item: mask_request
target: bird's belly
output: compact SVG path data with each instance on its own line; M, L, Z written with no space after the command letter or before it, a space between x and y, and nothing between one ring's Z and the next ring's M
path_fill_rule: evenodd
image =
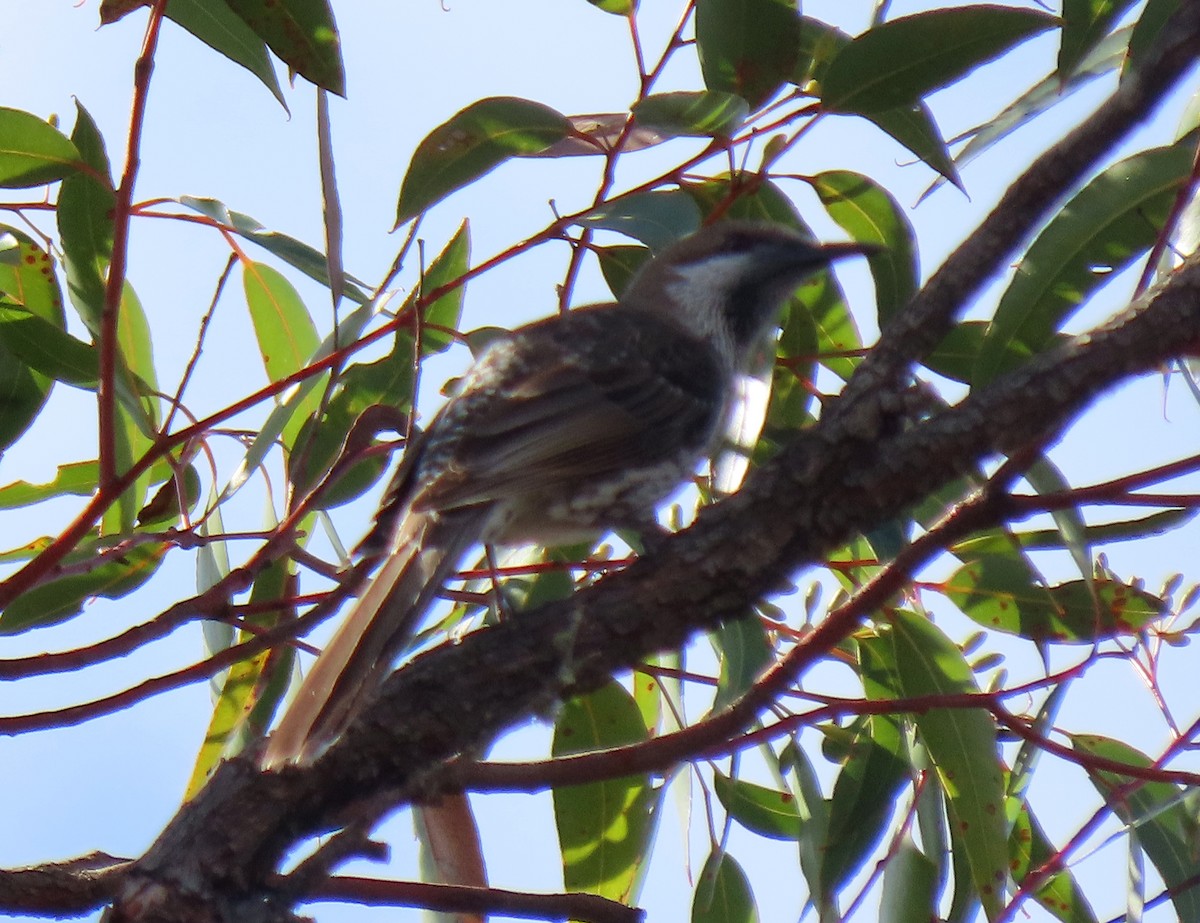
M583 484L565 497L560 486L523 497L520 502L505 505L488 525L485 541L503 545L527 544L555 545L594 540L604 533L615 528L645 524L652 520L655 507L678 487L692 470L676 460L671 460L650 468L633 469L619 478L601 479Z

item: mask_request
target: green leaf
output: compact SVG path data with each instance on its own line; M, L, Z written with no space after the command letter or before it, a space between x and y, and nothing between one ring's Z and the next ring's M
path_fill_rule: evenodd
M328 0L226 0L229 6L290 68L316 85L345 97L345 78L338 32Z
M1093 567L1092 552L1087 536L1087 527L1082 514L1076 506L1052 510L1050 514L1061 534L1063 547L1069 552L1085 583L1091 584ZM1050 495L1068 492L1072 489L1069 482L1058 467L1043 454L1026 469L1024 477L1027 483L1040 495Z
M820 95L819 85L832 60L852 39L849 34L838 28L808 16L800 16L797 46L797 59L791 81L808 95Z
M127 471L152 447L158 422L157 382L152 353L149 325L141 304L131 286L127 282L123 289L117 317L117 367L115 371L115 388L118 399L115 416L114 438L116 469L119 475ZM101 534L123 534L132 530L145 503L154 476L149 470L142 473L106 511L101 521Z
M222 0L168 0L165 15L205 44L247 70L257 77L286 109L286 103L265 42Z
M1185 524L1195 517L1197 511L1193 509L1170 509L1135 519L1087 526L1084 534L1087 541L1092 545L1112 542L1134 540L1163 534ZM1063 547L1062 534L1057 530L1035 530L1019 533L1015 537L1022 548L1033 550L1049 548L1058 549Z
M939 918L937 903L939 887L937 866L916 846L910 836L905 836L884 868L879 923L924 923Z
M1061 209L1030 246L1006 292L1002 296L982 346L973 378L973 386L983 385L1048 346L1057 330L1090 295L1132 262L1153 243L1164 224L1179 187L1190 174L1194 153L1194 141L1143 151L1106 169Z
M21 232L0 226L0 313L11 310L33 319L58 332L65 323L61 294L57 284L52 256ZM4 327L0 321L0 451L16 442L37 417L47 400L53 385L53 377L42 374L3 341Z
M723 851L713 851L708 857L697 881L691 912L691 923L758 923L759 916L747 876L737 861Z
M881 23L856 37L832 60L822 85L822 105L829 111L868 113L904 106L912 106L929 93L955 82L979 66L999 56L1026 39L1055 26L1057 19L1047 13L1001 6L980 5L927 11Z
M861 114L914 154L924 163L961 190L965 189L954 160L950 156L946 142L928 106L923 101L911 105L894 107Z
M744 827L764 837L782 840L798 840L801 834L802 820L794 795L789 791L779 791L714 772L713 781L714 792L729 815Z
M835 893L864 865L883 838L899 791L909 779L909 765L904 756L900 727L892 716L876 715L859 723L850 743L849 755L835 783L831 801L821 869L822 893Z
M755 681L772 661L772 649L762 622L756 617L730 620L712 633L711 638L720 663L720 671L712 709L713 714L718 712L738 699L753 686Z
M266 264L244 261L243 279L247 302L264 366L270 381L279 381L298 371L311 362L321 342L308 310L294 288L282 274ZM296 445L295 439L306 417L319 406L320 395L312 392L294 408L291 418L282 431L284 445L290 449Z
M688 183L682 187L701 209L703 217L709 218L718 210L723 218L785 224L812 236L812 232L801 218L794 203L767 175L761 174L740 174L732 180L727 174L696 183Z
M443 198L486 174L510 157L535 154L566 137L571 130L569 121L556 110L534 102L512 97L491 97L473 103L433 130L417 147L404 179L398 201L396 225L400 225L424 211Z
M646 774L554 789L553 800L566 890L584 890L623 902L632 901L642 865L647 858L654 823L653 807L658 797ZM649 736L635 700L619 683L611 682L592 693L567 701L556 720L552 748L554 756L643 742Z
M1048 75L1007 106L1000 113L959 136L955 142L967 139L953 160L953 166L960 170L1016 130L1055 106L1098 77L1113 71L1124 63L1132 29L1128 26L1107 37L1087 54L1085 58L1065 79L1056 73ZM922 195L922 200L939 186L942 180L938 179Z
M1011 865L1014 879L1018 885L1023 883L1031 870L1040 868L1058 853L1037 820L1029 811L1027 804L1022 806L1009 838L1009 847L1012 860ZM1033 896L1036 901L1063 923L1095 923L1096 918L1088 900L1069 870L1061 870L1046 878Z
M634 12L635 8L635 4L634 0L587 0L594 6L606 12L617 15L628 16Z
M39 415L48 398L52 382L33 370L9 350L0 339L0 452L17 442Z
M325 253L292 237L267 229L254 218L230 209L222 202L212 198L181 196L177 202L206 216L262 247L272 254L325 286L329 288L328 261ZM370 299L363 281L348 275L343 278L344 295L357 304L366 304Z
M86 600L99 596L114 600L126 595L146 582L154 573L171 546L165 543L148 543L134 546L117 557L110 557L100 564L94 548L85 554L70 555L64 563L67 567L91 559L97 562L87 572L60 577L26 592L8 605L0 615L0 635L14 634L34 628L57 624L78 614Z
M0 341L8 352L32 369L48 378L79 387L94 390L98 379L98 357L94 347L73 337L58 325L19 307L7 306L0 302Z
M123 376L128 397L124 402L132 414L142 413L151 430L157 427L159 416L159 398L153 393L158 391L158 381L153 355L153 343L148 320L141 304L132 287L127 282L122 293L117 322L117 336L120 360L116 374Z
M684 136L731 137L744 122L749 113L749 107L745 100L734 94L710 90L697 92L676 92L651 95L640 100L631 108L635 122L669 136Z
M62 295L57 282L54 259L48 252L22 232L0 226L0 295L34 315L61 326L65 323Z
M279 657L279 651L291 651L290 647L284 646L276 651L266 650L236 663L226 673L185 794L185 800L192 798L203 786L222 759L239 751L245 741L247 722L253 714L256 700L262 692L263 675L273 656ZM264 608L270 603L286 599L292 591L292 566L285 558L274 562L256 577L250 599L256 610L248 619L250 624L261 629L273 627L292 606L288 604L275 611ZM238 631L237 642L251 639L254 635L249 631Z
M919 271L915 250L915 234L904 212L887 191L866 177L850 171L829 171L815 176L811 184L829 214L857 242L882 244L884 249L867 257L875 284L878 317L881 328L910 300L917 290L919 282Z
M1064 79L1073 73L1087 54L1097 46L1108 34L1111 27L1136 0L1064 0L1062 8L1062 20L1061 39L1058 57L1058 77Z
M593 251L597 257L602 275L615 298L621 297L640 268L651 258L652 254L648 247L632 245L615 245L604 247L594 247Z
M979 555L968 561L944 583L946 596L974 621L983 626L1041 642L1090 643L1100 639L1135 634L1163 613L1164 602L1146 591L1109 579L1078 580L1051 587L1040 586L1030 565L1022 555L993 552Z
M286 428L296 425L296 421L300 421L300 428L310 418L309 414L297 416L297 411L304 407L311 407L317 386L324 381L325 375L309 375L285 392L274 409L270 412L247 450L244 458L220 493L218 502L223 502L239 490L275 446ZM375 302L368 302L342 317L336 330L325 337L312 357L313 361L318 361L330 355L341 344L353 342L376 313Z
M319 423L311 415L304 423L294 444L306 446L303 452L290 455L288 461L290 479L301 490L306 490L327 474L342 451L344 442L351 428L369 406L382 404L399 412L410 406L414 360L414 340L409 330L397 330L392 353L376 362L352 365L343 372L338 387ZM319 501L319 509L329 509L358 497L378 480L388 465L386 459L378 455L362 459L340 473L334 484L329 485ZM466 222L427 270L422 286L424 291L431 291L462 276L469 267L470 235ZM459 326L465 289L459 285L425 308L424 323L455 331ZM426 326L422 332L422 353L427 356L444 350L456 340L448 331ZM416 296L414 292L402 310L408 309Z
M809 898L821 920L830 919L836 915L836 895L822 890L822 870L825 858L823 847L826 841L829 817L829 804L825 798L814 767L802 748L793 738L784 748L779 757L779 767L781 771L793 770L796 779L795 788L800 819L798 850L801 870L809 890Z
M1161 33L1170 18L1180 6L1180 0L1148 0L1134 28L1128 47L1128 56L1122 77L1140 68L1148 56L1157 52Z
M932 708L913 716L921 738L929 753L948 798L955 832L963 844L974 886L989 920L995 920L1003 906L1008 870L1007 829L1004 808L1004 782L999 760L995 724L983 709ZM925 617L903 610L896 610L881 634L889 639L900 694L906 697L975 693L979 691L969 667L958 648Z
M202 486L199 473L194 465L186 465L178 478L173 475L165 480L138 513L137 525L144 529L164 528L179 523L182 502L182 509L190 512L194 509L202 493Z
M98 476L98 464L95 460L67 464L58 467L55 479L43 484L34 484L21 480L0 487L0 509L8 509L31 505L53 497L70 495L79 496L90 496L96 491Z
M697 0L695 18L696 43L705 84L708 89L734 94L747 101L751 109L756 109L772 97L794 72L799 51L800 23L795 3L790 0Z
M644 243L653 250L658 250L699 228L701 220L700 210L691 196L682 190L669 190L625 195L604 203L577 220L580 225L616 231Z
M24 188L42 185L74 175L82 158L76 146L59 131L44 120L31 113L0 106L0 188Z
M1122 742L1095 735L1071 735L1072 747L1079 752L1090 779L1118 817L1136 831L1137 838L1162 878L1180 921L1190 923L1200 922L1200 885L1196 881L1196 845L1200 840L1200 829L1193 813L1184 801L1185 790L1171 783L1146 781L1088 767L1085 758L1091 754L1142 768L1152 767L1153 763L1146 755Z
M944 337L942 341L924 360L923 364L931 371L957 382L969 383L986 333L988 321L962 321Z
M110 177L111 173L103 139L89 113L76 101L77 117L72 139L83 160L94 172L75 174L64 181L59 194L57 216L70 299L94 338L100 336L100 324L105 298L105 281L113 245L113 214L116 202Z
M422 356L443 351L456 341L456 337L449 331L458 331L465 292L465 285L459 285L425 307L422 319ZM421 291L431 292L462 277L469 270L469 263L471 242L469 224L464 221L452 239L427 269L421 284ZM419 292L414 292L404 304L401 313L411 307Z

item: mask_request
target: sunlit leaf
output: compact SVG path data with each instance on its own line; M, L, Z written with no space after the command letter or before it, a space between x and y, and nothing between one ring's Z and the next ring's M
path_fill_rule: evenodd
M0 487L0 509L8 509L31 505L53 497L69 495L80 496L89 496L96 491L98 475L98 464L94 461L83 461L59 466L55 476L51 481L41 484L32 484L26 481L17 481Z
M245 738L245 730L257 699L261 693L265 669L273 656L292 651L290 647L284 646L273 651L269 649L234 664L225 675L185 795L189 799L197 793L223 758L238 752ZM249 623L258 628L270 628L279 620L281 612L265 608L268 604L285 598L293 586L288 561L280 558L256 576L250 600L256 611L249 617ZM244 641L254 637L250 631L240 631L237 641Z
M584 890L624 902L632 899L641 867L647 858L653 826L652 808L658 797L645 774L553 789L554 811L563 863L564 885L569 890ZM560 711L555 724L552 752L555 756L640 742L649 736L636 702L623 687L612 681L591 694L568 701Z
M1087 526L1085 533L1086 540L1094 545L1112 542L1134 540L1164 534L1189 522L1196 516L1197 510L1184 508L1166 510L1134 519ZM1016 534L1015 538L1022 547L1027 549L1060 548L1064 545L1061 534L1056 530L1033 530Z
M850 171L827 171L813 178L813 187L831 217L858 242L880 244L883 249L867 256L875 284L877 311L881 327L909 302L918 287L919 271L915 249L915 233L903 210L885 189L866 177Z
M54 127L32 113L0 106L0 188L23 188L41 185L68 177L75 173L82 158L76 146Z
M635 10L635 0L588 0L592 5L604 11L615 15L628 16Z
M243 279L247 301L259 348L269 380L278 381L300 370L312 361L320 342L310 314L295 289L281 273L266 264L245 261ZM291 448L305 418L319 403L319 395L311 392L294 410L293 416L282 432L285 446Z
M0 227L0 450L13 444L35 420L48 399L55 377L41 372L5 341L5 334L12 331L10 325L4 322L14 311L18 322L27 319L43 325L55 334L62 330L65 322L62 301L51 255L21 232ZM40 350L44 341L36 337L36 346Z
M114 374L118 403L114 417L113 439L116 471L121 474L131 469L151 447L156 436L158 417L157 381L149 325L144 310L131 285L127 282L123 288L117 316L117 362ZM103 514L101 528L103 534L118 534L132 530L146 501L153 478L151 471L144 471Z
M422 319L422 354L427 355L443 350L456 340L452 332L458 330L466 287L460 284L424 308ZM468 271L471 242L469 224L464 221L454 236L441 253L431 263L422 279L421 292L431 292L462 277ZM403 305L402 311L409 309L415 303L417 291Z
M709 90L698 92L675 92L652 95L637 101L632 110L635 121L639 124L669 135L723 137L730 137L743 123L749 112L749 105L740 97L730 93Z

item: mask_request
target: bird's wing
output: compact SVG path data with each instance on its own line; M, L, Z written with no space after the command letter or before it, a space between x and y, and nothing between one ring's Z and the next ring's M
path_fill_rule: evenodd
M624 311L610 310L583 312L572 324L569 317L535 327L512 344L499 373L489 375L487 395L463 393L446 407L443 418L430 427L431 443L426 447L415 507L445 509L498 500L516 493L551 491L559 484L581 483L620 471L633 471L685 455L699 455L708 448L723 411L724 375L703 348L670 324L659 330L644 316L626 319ZM603 322L606 349L592 352L570 349L572 338L589 336L589 331L576 328Z

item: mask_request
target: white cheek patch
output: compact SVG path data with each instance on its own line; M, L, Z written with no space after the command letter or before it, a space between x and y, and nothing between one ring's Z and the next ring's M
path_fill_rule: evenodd
M737 281L745 277L750 272L751 260L746 254L714 254L696 262L673 267L665 286L668 299L679 307L689 329L701 335L727 340L728 332L724 319L727 306L724 297L732 291Z

